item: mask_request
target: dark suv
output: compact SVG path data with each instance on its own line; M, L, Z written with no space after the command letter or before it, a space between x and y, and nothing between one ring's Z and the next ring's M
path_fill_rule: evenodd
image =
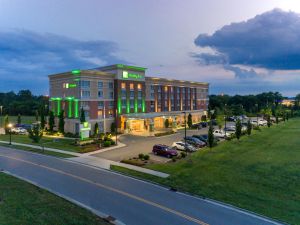
M153 148L152 152L156 155L166 156L166 157L170 158L178 155L177 151L173 149L172 150L169 146L165 145L157 144L158 145L154 145Z
M198 139L194 137L188 136L186 137L186 141L189 145L190 144L198 148L204 147L206 145L205 142L201 141ZM184 137L183 141L183 143L185 139Z

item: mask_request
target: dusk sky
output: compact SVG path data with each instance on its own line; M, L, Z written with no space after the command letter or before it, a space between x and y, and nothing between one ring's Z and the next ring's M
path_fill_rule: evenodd
M300 16L300 1L294 0L225 0L186 0L158 0L154 1L134 0L62 0L0 0L0 92L13 90L30 89L36 94L48 94L48 79L47 75L77 69L87 69L112 64L121 63L146 67L148 76L166 77L170 78L210 82L210 93L242 94L257 93L265 91L278 91L287 96L293 96L300 92Z

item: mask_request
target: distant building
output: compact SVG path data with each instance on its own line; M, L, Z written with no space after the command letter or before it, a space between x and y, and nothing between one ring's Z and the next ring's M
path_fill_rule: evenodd
M295 99L289 98L291 99L283 99L281 103L283 105L288 107L296 105L295 104Z
M65 132L79 133L80 125L79 119L81 107L83 108L87 121L91 123L92 130L96 122L98 123L100 132L109 132L113 122L117 122L118 131L122 132L147 135L156 131L164 128L165 120L168 119L170 124L174 126L181 125L184 121L184 115L182 111L192 114L192 118L194 122L200 121L202 115L206 115L208 106L208 101L209 83L197 82L151 77L145 77L146 68L118 64L89 70L75 70L68 72L51 75L49 75L50 87L50 108L57 117L63 109L65 113Z

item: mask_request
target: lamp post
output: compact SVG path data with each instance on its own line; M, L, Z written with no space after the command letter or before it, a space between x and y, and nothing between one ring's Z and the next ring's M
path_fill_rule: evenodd
M10 122L8 125L10 138L9 140L9 144L10 146L12 142L11 133L12 125Z
M258 104L255 104L257 108L257 128L259 126L258 119L258 113L259 109L258 108Z
M186 142L186 112L185 111L181 113L185 114L184 115L184 121L185 135L185 139L184 137L185 143L185 147L184 148L187 153Z
M115 113L115 120L116 128L115 132L116 138L116 146L118 143L117 137L118 129L118 111L116 108Z
M227 104L225 104L224 113L225 114L224 117L225 125L224 129L225 133L225 138L226 136L226 124L227 114L226 110Z
M0 115L1 119L0 127L2 127L3 123L2 125L2 116L3 106L1 104L0 108L1 116Z

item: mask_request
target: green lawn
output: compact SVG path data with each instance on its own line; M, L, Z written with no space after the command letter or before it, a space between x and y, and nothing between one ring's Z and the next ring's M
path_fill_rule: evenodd
M54 224L75 225L85 225L89 224L98 225L106 225L110 224L105 222L100 218L88 211L65 200L35 186L0 172L0 224L8 224L12 225L27 224L37 224L50 225Z
M10 148L19 149L21 150L33 152L46 155L55 156L55 157L68 158L74 157L75 156L63 153L50 151L44 150L43 152L42 149L38 149L24 146L12 145L1 143L0 142L0 146L2 146Z
M27 144L37 145L39 146L43 145L46 147L47 147L64 150L66 151L77 152L81 152L82 148L79 146L77 146L73 145L74 142L75 141L70 139L56 138L57 141L53 142L55 138L46 137L42 137L40 143L33 143L31 139L26 135L12 135L12 141L15 142ZM9 141L9 135L0 135L0 140L3 141Z
M21 120L22 124L31 124L36 121L34 116L22 116L21 114ZM9 122L13 124L17 124L17 116L9 116ZM4 116L0 116L0 127L3 127L4 119L5 116L3 115Z
M171 174L169 178L163 180L150 177L122 170L120 171L127 173L177 188L180 190L226 202L261 214L293 224L300 224L300 119L298 118L269 128L265 128L260 132L258 131L249 137L243 137L240 141L234 140L222 143L211 150L207 148L200 151L192 155L192 163L185 159L174 163L150 165L147 167Z

